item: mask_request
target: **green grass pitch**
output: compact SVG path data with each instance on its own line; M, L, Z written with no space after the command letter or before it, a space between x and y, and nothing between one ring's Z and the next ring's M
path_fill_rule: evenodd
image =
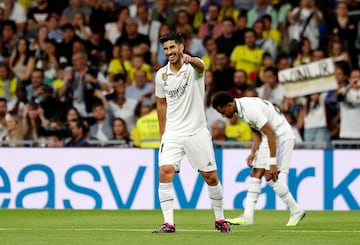
M360 211L308 211L304 220L296 227L285 227L289 213L285 211L255 211L255 225L246 227L240 226L232 226L234 232L227 234L214 231L214 216L212 210L175 210L175 222L178 231L174 234L152 234L151 231L156 228L163 222L161 210L149 211L124 210L2 210L0 212L0 244L7 244L134 244L156 245L169 244L197 244L201 245L224 244L258 244L265 245L300 244L309 245L323 244L327 245L338 244L360 244ZM234 217L240 214L240 210L225 211L226 217Z

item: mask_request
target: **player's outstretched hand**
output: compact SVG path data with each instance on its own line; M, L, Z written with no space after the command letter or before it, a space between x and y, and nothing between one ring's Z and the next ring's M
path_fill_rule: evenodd
M192 57L190 55L186 54L182 54L182 58L184 63L187 64L191 62Z

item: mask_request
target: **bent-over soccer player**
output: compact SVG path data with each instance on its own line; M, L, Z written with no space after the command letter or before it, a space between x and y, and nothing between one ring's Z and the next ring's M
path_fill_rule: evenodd
M244 213L237 218L229 219L225 219L228 223L236 225L250 225L254 224L254 211L256 203L261 193L261 180L264 174L267 182L288 207L290 211L290 218L285 226L295 226L305 217L305 213L301 207L296 203L285 182L287 178L291 157L295 142L295 137L289 124L278 108L274 106L271 102L255 97L244 97L235 99L227 92L217 92L213 98L212 105L219 113L228 118L232 118L235 113L247 123L252 128L253 134L253 143L250 155L247 158L247 165L253 168L248 181L248 187Z

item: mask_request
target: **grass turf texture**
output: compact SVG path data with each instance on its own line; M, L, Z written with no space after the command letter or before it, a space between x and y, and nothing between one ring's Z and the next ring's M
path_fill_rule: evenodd
M240 226L232 226L233 232L229 234L220 233L214 230L213 210L175 210L175 217L177 230L177 234L151 234L152 230L158 228L163 221L161 211L97 210L0 210L0 244L144 244L148 245L177 244L197 244L201 245L220 244L259 244L263 245L278 244L324 244L328 245L337 244L360 244L360 211L308 211L304 220L296 227L285 227L289 213L285 211L255 211L255 225L246 227ZM240 214L240 210L225 211L226 217L235 217Z

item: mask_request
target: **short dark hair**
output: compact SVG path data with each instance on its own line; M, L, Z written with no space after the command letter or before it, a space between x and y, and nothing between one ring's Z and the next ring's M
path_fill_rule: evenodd
M183 41L184 39L182 34L178 32L173 31L168 33L167 33L164 35L160 37L160 43L163 44L168 41L172 41L173 40L177 43L179 44L184 42Z
M228 92L224 91L222 91L215 93L215 94L212 101L212 107L215 109L220 106L221 107L222 107L233 101L234 101L234 99L232 95Z
M121 73L118 73L114 75L113 80L115 82L122 80L124 82L126 82L126 75Z
M268 67L264 69L264 72L268 72L269 71L273 73L273 76L274 74L277 78L278 74L278 69L275 67Z

